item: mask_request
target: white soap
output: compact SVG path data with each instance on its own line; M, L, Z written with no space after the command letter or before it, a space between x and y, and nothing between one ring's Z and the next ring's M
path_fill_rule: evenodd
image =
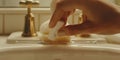
M58 30L64 25L64 22L60 21L58 21L55 27L51 29L51 30L48 35L48 39L53 40L55 40L56 39Z

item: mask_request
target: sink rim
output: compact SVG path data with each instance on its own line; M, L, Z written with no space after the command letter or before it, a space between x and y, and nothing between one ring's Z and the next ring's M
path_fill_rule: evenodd
M119 45L109 44L84 44L70 45L47 45L33 44L34 45L30 44L25 44L27 45L23 44L24 45L20 44L16 44L14 45L10 45L0 46L0 53L8 52L23 51L47 51L49 48L49 51L55 50L60 51L66 50L67 51L82 51L80 50L87 51L101 51L115 53L119 53L120 55L120 46Z

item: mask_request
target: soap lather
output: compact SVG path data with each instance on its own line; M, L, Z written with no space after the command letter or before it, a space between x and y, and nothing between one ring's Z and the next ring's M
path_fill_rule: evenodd
M53 40L53 41L58 37L57 34L60 28L63 27L64 23L63 21L58 21L55 27L51 29L51 30L48 35L48 39Z

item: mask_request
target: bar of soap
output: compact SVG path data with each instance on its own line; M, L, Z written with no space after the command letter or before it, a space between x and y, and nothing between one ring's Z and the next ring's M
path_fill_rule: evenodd
M66 36L56 37L55 40L52 40L48 39L48 35L46 34L41 34L40 39L40 41L41 39L43 43L50 44L68 44L69 43L71 38L69 37L71 36Z

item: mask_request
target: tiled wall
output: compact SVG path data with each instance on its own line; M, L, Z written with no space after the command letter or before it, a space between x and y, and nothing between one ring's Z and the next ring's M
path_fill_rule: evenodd
M24 27L25 14L15 13L17 14L6 14L4 18L5 23L4 24L4 33L7 34L11 33L12 32L18 31L22 31ZM40 23L39 18L39 14L34 14L35 18L35 25L37 32L39 29L39 21Z
M5 17L4 21L5 19L5 27L4 25L5 34L10 33L14 31L21 31L23 29L24 23L24 17L23 19L24 15L22 14L9 14L5 15L4 19Z
M19 31L23 31L24 25L24 21L25 19L24 18L26 13L26 9L22 8L0 8L0 34L9 34L13 32ZM46 21L50 19L51 15L50 9L48 8L44 8L46 9L42 8L44 9L38 8L36 9L35 7L33 10L34 17L35 15L35 20L36 30L39 31L40 25ZM71 15L68 19L69 24L72 24L75 23L73 24L77 23L78 19L78 15L80 15L76 12L75 14Z
M39 0L41 8L42 7L50 7L50 4L52 0Z
M0 6L4 5L3 4L2 0L0 0Z
M20 0L0 0L0 6L9 7L19 7L19 4ZM50 4L52 0L35 0L40 2L40 7L50 7Z
M19 6L19 1L21 0L4 0L4 6Z

